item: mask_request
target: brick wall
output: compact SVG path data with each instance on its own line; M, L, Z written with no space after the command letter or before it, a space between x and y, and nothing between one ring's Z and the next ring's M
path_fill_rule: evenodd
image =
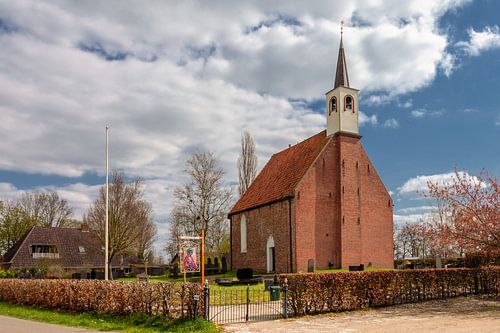
M339 211L338 207L339 197L338 185L339 181L337 176L339 168L338 161L338 146L334 140L330 140L316 160L303 178L295 191L297 240L297 271L307 271L308 259L313 259L316 268L321 269L328 268L328 264L332 263L336 267L340 267L340 247Z
M290 247L289 200L284 200L279 202L233 215L231 216L232 240L232 269L235 271L240 268L252 267L255 272L266 273L267 269L267 263L266 248L268 237L272 235L275 245L275 255L276 261L275 266L277 272L290 272ZM240 236L240 221L244 213L247 226L247 253L241 253Z
M338 134L331 139L301 181L295 192L297 240L296 266L298 271L307 271L308 260L313 259L317 269L327 269L330 263L336 268L346 268L350 265L358 265L362 263L374 267L393 267L393 247L392 204L389 195L362 146L360 138Z
M340 160L343 165L341 173L341 184L344 188L344 193L342 197L341 210L344 221L342 225L342 267L345 268L350 265L366 264L365 266L393 268L393 226L392 201L385 187L361 144L361 139L347 136L336 136L340 146Z

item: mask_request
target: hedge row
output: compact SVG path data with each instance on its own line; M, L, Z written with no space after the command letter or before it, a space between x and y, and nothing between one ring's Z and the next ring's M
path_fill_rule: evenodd
M103 281L95 280L45 280L2 279L0 283L0 301L24 305L28 305L57 310L61 310L79 313L90 311L109 314L122 315L128 315L137 313L158 314L173 318L193 316L195 309L194 294L201 295L202 290L199 284L179 284L164 282L158 283L136 282ZM201 306L198 302L196 311L200 314Z
M491 251L482 251L470 253L467 253L465 257L465 267L472 268L478 268L484 266L500 266L500 250L493 250Z
M295 315L300 315L325 312L334 312L414 302L425 300L451 297L474 293L493 294L500 294L500 267L491 267L478 269L437 269L378 271L338 273L300 274L290 274L280 275L281 284L287 277L289 288L289 306Z

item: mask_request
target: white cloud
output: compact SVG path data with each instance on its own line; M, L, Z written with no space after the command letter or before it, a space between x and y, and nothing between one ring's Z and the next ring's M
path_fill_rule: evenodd
M376 125L378 124L377 116L374 114L370 116L369 116L364 113L360 111L359 114L359 125L362 126L365 124Z
M393 214L393 220L395 225L397 226L401 226L405 224L414 224L422 222L426 218L427 214L411 214L405 215Z
M432 183L440 185L451 185L455 177L455 172L450 172L441 174L427 175L417 176L406 181L402 186L398 188L399 194L410 197L421 198L428 193L428 184ZM466 172L458 172L459 176L468 180L472 182L478 182L478 177L472 176Z
M422 108L414 110L411 111L411 116L414 118L418 118L420 119L426 117L439 117L443 115L444 114L444 110L429 110Z
M463 109L463 112L466 113L474 113L479 112L479 110L475 108L467 108Z
M338 39L339 21L348 17L344 39L352 85L362 89L376 91L391 91L391 96L417 89L431 82L445 53L447 38L437 27L437 22L444 13L466 2L424 3L415 0L413 4L385 3L372 6L361 1L345 6L339 3L319 4L266 4L217 1L208 6L200 6L199 2L156 3L154 8L122 2L91 3L59 2L37 2L37 7L28 1L4 2L0 4L1 21L12 28L10 32L0 31L0 60L3 65L0 71L0 111L2 115L0 138L1 169L79 177L85 172L102 172L103 128L110 124L111 165L145 177L165 177L179 172L187 154L196 146L211 147L221 154L222 161L230 163L230 176L235 180L233 168L241 129L246 128L254 135L263 161L290 142L296 142L324 128L324 119L310 110L288 103L289 98L318 99L332 85ZM361 123L376 124L376 115L362 116ZM122 61L106 61L105 57L116 58ZM204 19L193 19L193 12ZM397 123L390 119L388 127ZM367 24L356 26L360 20Z
M399 127L399 123L396 119L392 118L387 120L386 120L383 125L384 127L389 128L397 128Z
M435 209L437 207L433 206L425 205L423 206L410 207L399 209L397 211L398 213L403 214L421 213L428 212Z
M411 108L413 105L413 101L414 100L410 99L406 101L401 103L398 103L398 106L404 108Z
M472 28L469 29L469 41L462 41L457 43L456 46L463 48L468 55L474 56L478 56L481 52L496 48L500 48L500 31L499 26L495 25L493 26L486 26L483 31L477 31Z

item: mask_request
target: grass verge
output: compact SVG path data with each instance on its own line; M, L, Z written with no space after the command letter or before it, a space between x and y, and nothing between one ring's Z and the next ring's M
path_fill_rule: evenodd
M149 316L141 314L125 317L119 317L100 314L88 313L83 313L79 314L64 312L58 312L51 310L0 302L0 315L1 315L54 324L84 328L102 331L114 331L136 333L178 332L201 332L216 333L220 332L215 324L199 319L195 321L179 320L167 320L160 316Z

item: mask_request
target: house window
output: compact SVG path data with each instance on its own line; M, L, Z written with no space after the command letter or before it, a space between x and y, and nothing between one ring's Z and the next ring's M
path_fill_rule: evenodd
M86 253L85 247L80 245L81 246L78 246L80 254L81 253Z
M36 259L41 258L57 259L59 258L59 254L55 245L32 245L32 258Z
M349 95L348 94L345 98L345 106L344 111L346 110L350 110L354 112L354 104L353 97Z
M335 96L333 96L330 101L329 115L330 114L333 112L337 112L337 100Z
M240 221L240 237L241 253L246 253L247 251L247 224L245 216L243 215Z

